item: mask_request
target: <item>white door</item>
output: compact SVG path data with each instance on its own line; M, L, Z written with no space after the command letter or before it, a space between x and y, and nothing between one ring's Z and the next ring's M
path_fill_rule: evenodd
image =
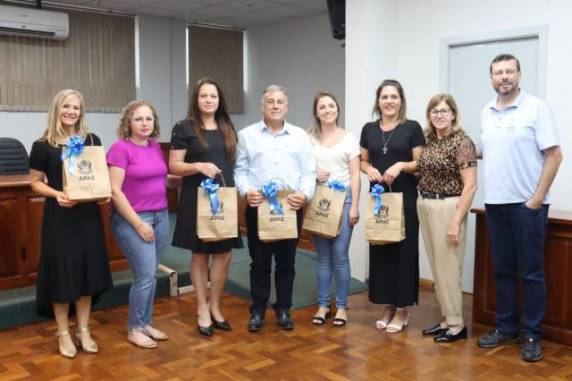
M448 63L446 91L453 95L459 107L462 125L476 144L480 143L480 114L485 104L495 96L489 77L489 65L493 58L499 54L504 53L512 54L520 60L522 75L521 88L531 94L538 95L539 61L539 35L524 38L499 40L487 42L448 45ZM462 284L464 292L473 292L475 229L475 221L474 214L469 214L467 244L464 262L464 268ZM473 203L473 207L484 207L482 185L483 178L482 167L479 162L478 179L478 190Z

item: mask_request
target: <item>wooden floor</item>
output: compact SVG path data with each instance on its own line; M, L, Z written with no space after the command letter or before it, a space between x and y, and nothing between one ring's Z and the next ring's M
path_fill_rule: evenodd
M438 321L438 310L433 292L424 289L420 296L420 305L412 309L409 327L402 333L386 334L375 329L374 324L380 308L367 302L367 292L351 296L350 323L344 328L333 328L330 321L323 327L314 327L310 321L316 307L293 311L296 328L289 332L278 330L273 313L268 313L264 330L255 334L246 331L249 304L247 300L226 294L223 301L225 314L235 328L233 332L217 332L211 339L200 336L196 331L195 304L192 293L173 299L166 297L157 301L155 310L156 326L166 331L171 337L169 341L161 343L159 349L147 350L134 347L125 340L127 309L123 306L93 313L91 327L101 350L97 355L79 354L75 360L64 359L57 353L54 322L46 322L0 331L0 380L257 380L469 380L473 379L490 380L572 380L572 347L543 341L545 360L533 364L520 361L519 347L514 345L486 351L476 346L475 336L486 332L490 327L469 325L473 337L453 344L435 344L432 339L422 337L419 330ZM470 322L471 296L465 295L466 316Z

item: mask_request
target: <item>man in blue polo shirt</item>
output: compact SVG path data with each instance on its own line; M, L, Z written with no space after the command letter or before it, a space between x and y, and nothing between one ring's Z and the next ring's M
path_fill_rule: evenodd
M501 54L494 58L490 66L490 77L493 86L498 95L485 106L481 116L482 134L481 139L484 170L484 182L486 218L489 231L495 281L497 290L496 328L486 335L479 337L477 342L480 347L489 348L518 340L519 334L522 342L521 358L526 361L539 361L542 357L540 326L546 311L546 290L544 268L544 245L550 200L549 189L555 177L562 159L562 155L553 114L545 102L523 91L519 86L521 74L518 58L508 54ZM522 313L518 314L517 282L522 280Z
M248 323L248 331L255 332L262 329L271 288L272 256L276 264L275 270L276 302L273 306L281 329L290 330L295 326L289 312L292 302L293 283L295 274L295 256L298 239L288 239L262 243L257 234L257 207L265 200L260 190L263 184L276 179L295 191L288 195L288 207L297 210L298 234L300 234L302 218L302 207L312 198L316 182L316 165L313 150L307 133L302 129L286 122L285 118L287 111L287 96L284 88L277 85L271 85L264 90L261 102L262 120L241 130L238 135L237 157L234 172L236 186L241 196L245 198L248 205L245 213L249 251L252 262L250 268L250 280L252 303L250 309L251 317Z

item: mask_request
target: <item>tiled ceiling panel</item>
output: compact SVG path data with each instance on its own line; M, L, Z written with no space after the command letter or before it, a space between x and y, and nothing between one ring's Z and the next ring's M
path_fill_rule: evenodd
M107 11L170 17L184 20L188 22L197 22L221 24L228 26L245 28L251 25L260 25L313 16L327 12L326 0L53 0L44 2L45 5L56 4L85 7ZM31 4L36 2L31 0Z

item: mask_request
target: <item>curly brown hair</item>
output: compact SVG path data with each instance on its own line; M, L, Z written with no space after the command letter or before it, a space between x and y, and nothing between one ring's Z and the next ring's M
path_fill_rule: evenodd
M131 135L131 119L135 110L140 107L145 106L149 108L152 112L154 119L154 128L150 136L152 138L157 138L160 134L160 127L159 118L156 110L153 105L149 102L144 100L136 100L130 102L123 108L119 124L117 131L117 134L120 139L127 140Z

